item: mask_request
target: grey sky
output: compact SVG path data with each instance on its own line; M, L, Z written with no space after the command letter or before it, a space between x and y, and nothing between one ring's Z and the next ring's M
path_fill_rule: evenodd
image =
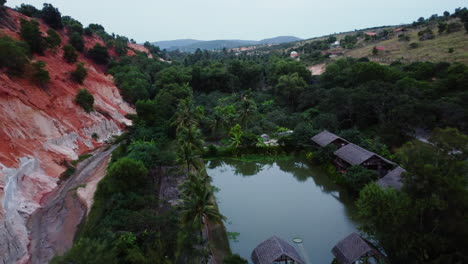
M169 0L165 1L157 0L45 0L59 8L63 15L69 15L82 22L85 26L91 23L98 23L103 25L109 33L113 32L134 39L138 42L190 38L206 40L221 39L249 39L256 40L283 35L292 35L303 38L309 38L333 33L383 25L391 25L411 22L422 16L426 17L436 13L440 14L445 10L452 12L457 7L467 6L468 0L306 0ZM41 7L44 0L8 0L7 5L13 7L25 3Z

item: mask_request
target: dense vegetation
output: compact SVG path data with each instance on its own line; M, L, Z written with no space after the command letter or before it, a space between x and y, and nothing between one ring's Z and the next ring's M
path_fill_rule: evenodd
M468 66L460 64L421 62L409 64L396 63L386 66L371 62L367 58L338 60L328 64L326 74L313 78L303 63L287 58L280 53L258 56L235 55L227 52L212 52L197 50L194 54L172 53L174 61L169 64L140 53L135 56L122 56L119 61L110 58L108 48L113 46L119 55L127 54L127 38L108 34L101 25L92 24L85 28L77 21L69 17L60 17L58 10L46 4L41 12L23 4L18 10L32 17L41 17L54 28L66 28L70 43L64 47L64 59L71 64L77 61L77 51L84 51L84 36L100 36L107 46L98 44L85 52L86 56L108 68L124 98L136 108L137 115L129 115L134 124L119 141L106 176L99 185L93 207L72 249L63 256L56 258L52 263L153 263L156 259L161 263L186 263L205 260L218 245L212 245L202 232L206 225L221 225L224 218L217 210L209 177L204 173L203 156L292 153L306 153L309 159L327 166L332 158L333 148L315 149L309 138L325 128L367 149L399 162L406 170L403 190L383 189L372 183L377 177L373 172L355 166L342 176L332 166L327 167L330 176L355 194L363 231L384 249L392 263L463 263L467 261L468 233L466 222L468 216L467 169L466 163L468 122ZM24 73L30 52L40 54L47 48L61 45L53 32L48 33L48 40L41 35L36 22L22 20L21 35L26 44L4 37L0 39L0 65L15 73ZM158 197L161 177L187 177L180 190L182 199L179 206L169 207ZM315 60L323 59L320 51L334 41L334 37L304 46ZM93 110L94 97L85 90L80 90L75 100L87 113ZM43 86L50 79L43 63L35 62L32 77ZM442 18L420 19L413 27L421 27L421 38L428 38L436 34L424 28L427 23L445 23ZM71 77L81 84L87 75L83 65L78 64ZM346 36L342 44L347 48L352 48L360 36ZM457 30L461 27L440 24L440 33ZM466 22L466 9L459 9L453 16ZM239 257L227 256L224 263L243 263ZM262 134L278 139L277 144L266 144ZM161 51L147 42L146 46L155 56ZM430 144L413 139L429 140ZM16 54L13 61L7 59Z

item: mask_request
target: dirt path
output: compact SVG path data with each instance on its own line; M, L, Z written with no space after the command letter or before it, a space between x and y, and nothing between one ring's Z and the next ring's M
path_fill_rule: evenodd
M79 186L93 180L94 176L100 172L106 167L112 152L116 146L114 146L106 150L100 149L93 153L93 156L81 162L72 176L56 190L47 197L44 205L31 216L28 221L28 226L31 242L30 247L31 257L30 262L34 264L40 264L47 263L57 254L62 254L72 246L75 233L79 224L87 212L87 206L77 195L76 190Z

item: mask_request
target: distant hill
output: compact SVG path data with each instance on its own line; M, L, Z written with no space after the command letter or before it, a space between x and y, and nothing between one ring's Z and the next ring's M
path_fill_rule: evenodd
M178 49L182 51L189 52L193 52L198 49L214 50L219 49L227 48L227 49L239 47L244 46L266 44L277 44L289 42L298 41L302 39L292 36L279 36L272 38L264 39L259 41L251 40L216 40L206 41L190 39L184 39L164 41L153 42L153 44L160 47L161 49L174 50Z

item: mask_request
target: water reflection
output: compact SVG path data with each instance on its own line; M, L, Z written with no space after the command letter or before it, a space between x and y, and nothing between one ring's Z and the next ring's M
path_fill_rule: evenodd
M332 258L330 251L334 244L350 233L356 231L354 220L355 209L352 201L345 191L331 181L324 172L299 158L287 160L252 162L246 162L234 160L213 160L207 163L207 172L213 179L213 184L221 190L216 194L222 213L233 223L226 226L229 232L240 232L239 243L231 243L232 250L248 260L252 249L260 242L275 234L287 240L299 235L305 240L304 246L313 263L330 263Z

